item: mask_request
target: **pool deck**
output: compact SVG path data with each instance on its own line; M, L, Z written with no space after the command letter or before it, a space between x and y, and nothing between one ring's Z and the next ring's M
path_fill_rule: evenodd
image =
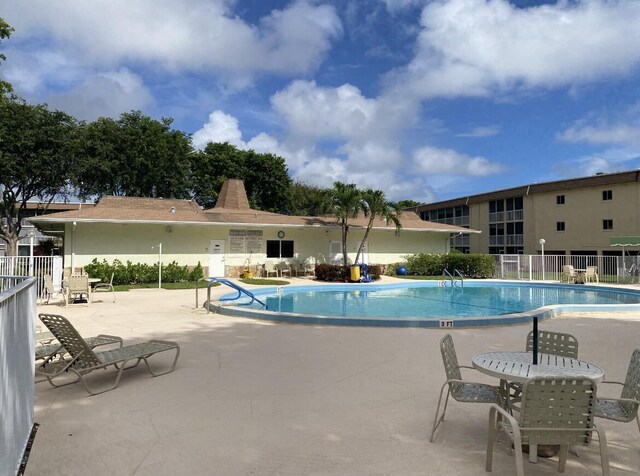
M451 402L433 443L428 442L439 391L445 377L438 342L447 331L453 335L460 364L469 365L472 357L479 352L523 349L529 325L464 329L376 328L283 324L205 313L203 290L197 308L194 290L174 291L148 289L116 294L117 303L111 303L111 293L100 293L92 305L41 305L37 311L66 315L83 335L115 334L124 338L126 344L152 339L176 340L182 349L176 372L151 379L143 367L126 371L117 389L91 398L80 383L56 389L43 382L36 385L36 420L40 425L27 466L26 475L309 475L483 475L489 406ZM604 368L607 380L624 380L632 350L640 346L640 313L584 313L545 320L539 327L572 333L578 338L581 358ZM611 475L640 475L640 433L636 425L597 420L607 433ZM597 443L569 455L565 475L601 474ZM502 439L495 450L493 475L514 475L514 461ZM557 474L557 457L525 464L525 475ZM463 377L495 384L491 377L469 370ZM101 372L92 382L109 382L113 372ZM618 388L603 388L599 393L617 396ZM315 283L309 279L292 279L292 284Z

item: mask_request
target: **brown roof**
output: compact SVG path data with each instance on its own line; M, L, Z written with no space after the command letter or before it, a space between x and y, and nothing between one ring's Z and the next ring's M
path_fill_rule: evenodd
M509 198L521 196L525 196L538 193L559 192L573 189L582 188L603 186L621 183L636 182L640 181L640 170L629 171L604 174L598 174L593 176L569 179L549 182L536 183L474 195L460 197L448 200L421 205L417 207L411 207L412 210L421 211L425 211L455 206L479 203L502 198Z
M93 207L34 217L31 221L40 225L62 224L75 221L80 222L134 223L199 224L205 225L232 224L243 226L278 226L307 227L311 226L334 227L340 226L333 216L317 217L291 216L250 209L242 181L233 179L225 182L215 207L203 211L194 201L167 199L105 196ZM427 231L448 233L465 232L477 232L456 226L424 221L414 212L404 212L400 219L403 230L414 231ZM350 226L365 228L369 218L361 216L350 220ZM373 228L395 230L395 225L376 218Z

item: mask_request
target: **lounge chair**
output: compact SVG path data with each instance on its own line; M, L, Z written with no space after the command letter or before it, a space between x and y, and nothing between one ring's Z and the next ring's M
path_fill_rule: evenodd
M62 316L50 314L39 314L39 317L64 348L69 355L63 367L57 374L58 375L63 371L73 372L78 377L74 381L59 385L54 382L52 377L46 377L50 384L56 387L74 383L80 380L91 395L102 393L116 388L125 369L136 367L142 360L153 377L172 372L175 368L181 350L177 343L168 341L154 340L110 350L94 352L88 344L68 320ZM118 370L114 384L110 387L97 391L92 391L86 380L85 375L99 369L105 369L112 365ZM149 365L148 358L157 353L175 349L175 357L169 370L156 374ZM136 360L134 365L127 367L128 362Z
M626 377L625 382L603 381L602 384L614 384L621 385L622 389L620 398L613 398L603 397L597 399L595 411L595 416L598 417L620 422L630 422L635 419L640 431L640 417L639 413L640 401L640 348L633 351Z
M93 288L92 293L103 292L107 292L111 291L113 296L113 302L115 302L115 293L113 285L114 272L113 274L112 272L110 280L108 283L103 283L101 282L96 284Z
M433 442L435 432L440 423L444 420L449 396L450 394L457 402L484 403L501 403L499 387L487 384L464 381L463 382L460 369L465 368L475 370L472 366L459 366L453 341L451 335L447 334L442 339L440 345L445 371L447 378L441 389L435 416L432 432L429 440ZM447 388L447 395L445 399L443 411L441 417L439 414L443 393L445 388Z
M55 341L53 334L47 332L40 335L43 336L49 334L51 337L46 343L45 340L39 340L35 348L35 357L36 365L35 370L36 376L45 377L36 383L58 376L66 370L67 361L63 358L67 352L63 345ZM113 344L118 344L118 348L123 346L123 340L121 337L103 334L97 336L84 339L91 349L101 346ZM36 335L37 340L39 335Z
M516 457L516 476L524 476L522 445L560 445L558 472L564 472L569 445L588 445L591 441L593 431L597 432L600 449L603 476L609 476L609 467L605 431L601 428L597 428L594 422L594 412L596 401L596 383L589 379L575 379L567 380L552 378L536 378L526 382L524 386L521 409L518 420L500 405L492 405L489 414L489 427L486 457L486 471L492 471L493 449L498 431L504 431L513 445Z

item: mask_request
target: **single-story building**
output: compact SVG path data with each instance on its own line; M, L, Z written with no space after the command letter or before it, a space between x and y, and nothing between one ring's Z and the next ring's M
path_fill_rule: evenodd
M224 183L215 207L204 210L193 201L185 200L103 196L95 206L35 217L29 219L45 233L64 237L64 265L66 270L77 270L95 259L149 264L175 262L182 266L196 266L199 262L208 276L237 276L249 267L282 262L312 265L319 263L340 263L342 259L341 228L335 217L290 216L250 209L242 180L230 179ZM401 214L402 231L397 234L393 223L377 219L370 233L360 262L382 265L402 261L403 256L420 252L448 253L450 234L477 232L465 228L421 220L413 211ZM369 220L363 216L350 220L348 239L348 259L354 260Z

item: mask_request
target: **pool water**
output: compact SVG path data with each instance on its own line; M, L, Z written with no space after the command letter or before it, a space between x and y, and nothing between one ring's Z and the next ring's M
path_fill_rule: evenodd
M561 304L640 304L640 292L574 285L552 285L504 283L468 282L462 287L440 287L436 281L397 286L369 285L340 285L300 287L287 287L255 292L256 296L266 304L268 311L279 313L290 313L320 316L414 318L458 318L502 315L526 312L545 306ZM257 309L262 307L253 305Z

